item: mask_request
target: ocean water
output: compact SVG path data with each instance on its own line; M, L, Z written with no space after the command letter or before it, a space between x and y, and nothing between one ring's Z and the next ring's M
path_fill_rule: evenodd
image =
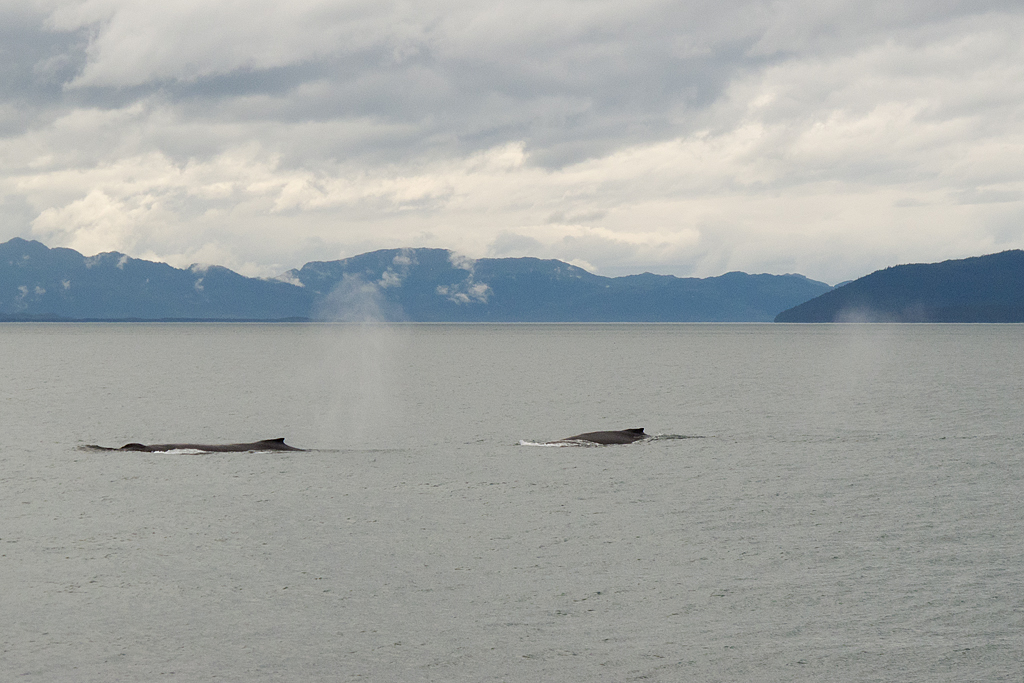
M6 324L0 335L0 680L108 682L129 681L1024 681L1024 325L50 325ZM89 451L86 444L251 441L277 436L308 453L153 453ZM629 427L667 436L626 446L549 448L532 445L587 431Z

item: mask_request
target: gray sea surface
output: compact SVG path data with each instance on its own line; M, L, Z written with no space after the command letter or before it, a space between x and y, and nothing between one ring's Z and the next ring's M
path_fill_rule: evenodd
M0 681L141 681L1024 681L1024 325L514 325L0 324ZM89 444L252 441L278 436L308 453L153 453L88 451ZM641 427L660 438L625 446L555 448L535 445L581 432Z

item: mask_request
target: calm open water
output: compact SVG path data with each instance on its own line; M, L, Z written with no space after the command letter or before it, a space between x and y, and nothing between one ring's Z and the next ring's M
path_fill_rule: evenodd
M0 325L0 680L65 682L170 681L1017 681L1024 680L1024 325L146 325ZM165 454L90 452L84 444L249 441L281 436L311 453ZM687 436L625 446L552 448L522 445L594 430L643 426L652 434Z

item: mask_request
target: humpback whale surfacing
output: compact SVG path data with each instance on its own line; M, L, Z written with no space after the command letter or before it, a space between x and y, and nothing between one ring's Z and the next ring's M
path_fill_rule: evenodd
M102 450L112 450L146 452L163 452L175 450L192 450L208 452L248 452L271 451L303 451L303 449L293 447L284 443L284 437L271 439L247 443L219 444L205 444L183 443L153 444L129 443L119 449L96 447Z
M561 439L554 443L559 443L577 441L582 441L602 445L608 445L629 444L651 437L644 432L644 428L633 428L629 429L616 431L602 431L585 433Z

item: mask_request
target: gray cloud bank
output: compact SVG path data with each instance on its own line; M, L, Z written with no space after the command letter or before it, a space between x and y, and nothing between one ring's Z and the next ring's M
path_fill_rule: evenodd
M88 253L115 250L172 263L216 262L249 274L273 275L311 259L327 260L381 247L437 246L476 256L530 255L559 258L608 275L646 270L703 277L731 270L796 272L835 283L893 263L953 258L1024 246L1024 10L1019 2L531 2L222 2L40 1L0 3L0 239L22 236Z

